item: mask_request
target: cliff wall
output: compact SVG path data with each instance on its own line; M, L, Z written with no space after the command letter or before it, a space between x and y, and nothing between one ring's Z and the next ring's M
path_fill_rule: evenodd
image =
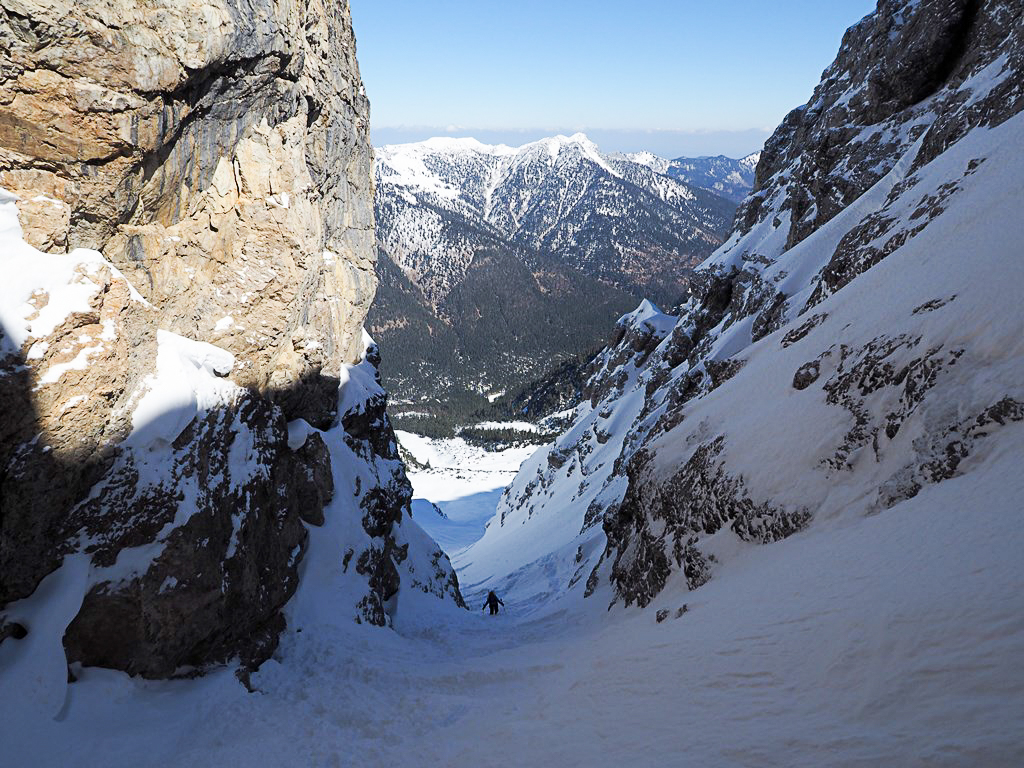
M369 106L360 80L348 2L243 0L73 3L1 0L0 13L0 259L7 279L0 293L0 625L13 627L49 573L84 561L81 602L62 639L69 660L156 677L187 673L236 657L250 670L272 653L284 624L281 609L296 591L311 535L331 515L352 518L342 546L353 619L389 625L395 596L404 585L462 602L447 558L421 536L408 533L411 491L397 452L376 373L377 352L361 328L375 289Z

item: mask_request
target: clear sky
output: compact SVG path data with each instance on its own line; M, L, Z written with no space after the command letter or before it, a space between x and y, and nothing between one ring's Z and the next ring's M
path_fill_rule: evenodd
M371 100L373 137L376 144L421 140L436 135L473 136L483 141L519 144L556 133L587 132L605 151L651 150L668 157L702 154L742 155L756 150L789 110L807 101L824 68L833 60L845 29L875 8L874 0L514 0L350 0L362 73Z

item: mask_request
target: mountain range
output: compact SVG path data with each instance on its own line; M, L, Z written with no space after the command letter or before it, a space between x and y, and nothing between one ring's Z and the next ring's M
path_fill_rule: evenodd
M708 190L737 203L741 203L754 185L756 168L762 152L756 152L739 159L730 158L723 155L692 158L681 157L673 160L665 159L648 152L624 154L627 160L639 164L646 165L656 172L698 188Z
M736 191L751 184L756 155L740 160L713 158L667 160L650 155L604 155L584 134L547 138L518 148L484 145L472 139L432 139L419 143L378 148L375 169L379 291L368 320L370 333L391 353L384 359L382 372L397 401L412 403L411 412L461 411L484 404L483 395L501 392L567 360L585 358L604 342L607 325L646 296L671 307L686 298L690 270L722 243L734 215Z

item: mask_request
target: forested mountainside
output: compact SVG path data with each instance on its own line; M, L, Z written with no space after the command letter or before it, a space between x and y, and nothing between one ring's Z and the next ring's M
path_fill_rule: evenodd
M877 10L846 32L839 54L806 104L791 112L764 147L753 192L740 208L733 234L694 274L694 293L676 319L646 303L620 320L615 340L596 360L575 423L549 448L525 463L474 556L501 552L510 579L560 558L570 586L588 592L610 583L616 603L647 605L676 573L693 590L715 575L712 535L727 529L746 542L773 542L819 522L898 513L900 504L928 490L932 503L959 505L955 480L969 474L988 488L992 510L1010 508L1000 501L1013 485L992 468L1024 447L1024 337L1019 299L1024 225L1018 211L1024 195L1024 61L1020 2L881 1Z
M166 0L158 12L133 2L70 3L25 1L0 10L0 266L0 600L0 640L5 657L4 706L53 696L54 716L64 700L69 664L117 669L154 678L196 673L232 659L243 678L271 655L285 626L283 609L299 588L310 550L331 549L336 610L365 623L389 625L399 593L426 592L457 603L462 599L447 559L410 519L411 490L395 445L375 367L380 357L361 329L375 286L369 108L358 69L348 2L220 2L208 4L197 21L195 3Z
M694 158L678 158L672 161L666 172L670 177L678 179L691 185L706 189L736 202L742 202L754 184L756 168L762 152L756 152L736 160L722 156Z
M710 191L736 203L742 202L754 185L756 167L760 159L760 152L756 152L739 159L728 158L722 155L691 158L681 157L671 160L659 157L647 152L626 154L625 158L630 161L647 166L657 172L678 180L692 186Z
M369 313L370 332L395 355L385 356L383 371L399 400L416 402L420 411L445 410L436 400L448 400L461 415L486 402L482 395L506 390L568 359L589 355L606 341L609 323L648 294L673 307L686 297L689 270L723 241L734 212L734 202L658 171L650 162L637 162L626 156L605 156L583 135L547 139L520 147L489 146L467 139L432 139L423 143L383 147L378 150L376 200L382 301Z
M435 307L384 251L379 254L377 296L368 321L372 333L387 349L380 366L393 396L392 417L405 428L448 431L488 404L488 397L534 378L581 350L592 354L605 340L608 318L614 318L634 304L635 297L541 255L511 251L500 245L479 248L462 281Z

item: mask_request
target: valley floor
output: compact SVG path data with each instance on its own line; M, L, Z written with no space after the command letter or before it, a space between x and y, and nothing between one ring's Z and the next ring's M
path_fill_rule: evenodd
M608 593L583 601L576 592L539 605L510 603L498 618L481 613L482 595L469 586L470 611L436 608L433 600L398 603L395 632L356 626L348 613L333 615L314 578L300 588L280 651L252 679L259 692L248 695L228 669L196 681L152 683L101 670L84 670L55 716L31 716L33 702L2 699L3 764L43 766L537 766L984 766L996 768L1024 765L1024 526L1019 525L1024 485L1019 469L1024 429L1013 446L984 469L930 488L886 513L865 519L823 521L780 544L747 546L725 531L709 543L720 560L712 580L694 593L673 582L647 610L616 608L607 613ZM444 508L455 518L458 483L453 479ZM9 647L0 647L0 669L14 661ZM664 623L654 621L657 608L672 612Z

